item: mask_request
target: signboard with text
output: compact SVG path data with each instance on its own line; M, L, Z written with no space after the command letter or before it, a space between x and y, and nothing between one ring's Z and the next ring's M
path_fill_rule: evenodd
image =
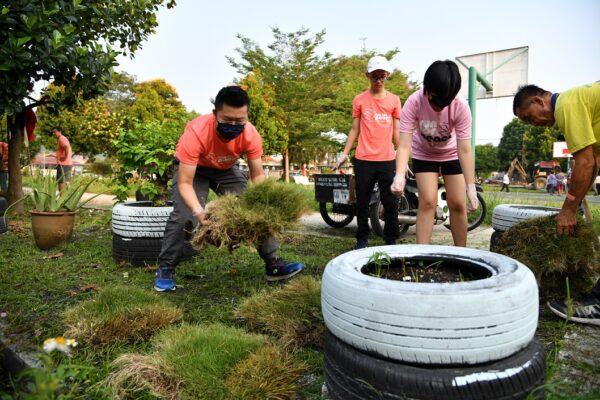
M566 142L554 142L553 145L553 158L568 158L573 157L568 149Z

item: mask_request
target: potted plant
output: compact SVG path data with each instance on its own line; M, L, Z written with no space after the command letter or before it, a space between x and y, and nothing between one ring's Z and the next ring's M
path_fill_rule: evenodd
M74 217L77 210L98 195L92 197L80 203L83 195L89 186L95 179L87 180L80 176L74 177L72 181L66 184L62 192L58 192L58 183L53 175L38 171L32 176L30 192L21 199L10 205L6 211L19 202L28 199L33 203L33 207L30 211L32 223L32 229L37 247L43 250L47 250L65 243L69 241L72 235L74 223Z

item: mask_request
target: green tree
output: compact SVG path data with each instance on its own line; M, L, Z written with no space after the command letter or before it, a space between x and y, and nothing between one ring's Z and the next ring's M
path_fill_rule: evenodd
M498 157L501 166L508 165L515 158L517 157L527 171L531 171L537 161L552 160L552 143L557 140L560 133L556 127L537 127L523 122L515 117L511 122L504 127L502 138L498 147Z
M493 171L497 171L502 169L498 159L498 148L492 144L489 143L484 145L476 145L476 170L477 176L487 176Z
M251 100L250 114L249 116L250 120L260 133L263 141L263 150L265 155L269 155L281 153L285 151L287 144L287 138L284 119L284 112L275 103L275 92L272 86L264 80L260 71L256 71L248 75L240 81L240 86L246 90Z
M11 133L9 169L10 173L8 194L10 203L22 197L22 180L19 159L21 152L25 122L24 108L45 104L57 107L74 104L83 99L90 99L104 92L109 82L112 68L117 65L116 58L119 53L132 56L157 25L156 12L165 2L168 8L175 6L175 0L143 0L135 1L109 0L11 0L0 5L0 114L7 114L8 127ZM32 95L34 84L41 81L52 81L55 85L64 87L64 91L58 92L59 96L51 97L44 91L40 98ZM115 51L112 46L118 46L121 50Z
M126 114L128 121L136 121L141 122L152 121L179 120L186 112L185 108L179 99L178 93L175 88L163 79L156 79L135 84L133 87L134 100Z
M249 38L237 34L243 45L235 50L240 54L241 62L231 57L227 57L230 64L244 77L259 71L262 77L274 90L274 104L281 108L287 136L287 149L283 152L286 159L300 163L308 160L312 151L324 142L328 142L312 124L322 111L321 102L328 90L328 81L323 81L319 71L332 59L329 53L317 55L317 48L324 42L325 30L309 36L309 29L301 29L297 32L285 33L277 28L271 28L275 39L268 47L269 54Z
M135 77L124 72L117 72L112 74L112 80L107 90L103 96L109 110L113 113L117 112L125 116L132 105L135 99L134 91L134 87L136 83Z

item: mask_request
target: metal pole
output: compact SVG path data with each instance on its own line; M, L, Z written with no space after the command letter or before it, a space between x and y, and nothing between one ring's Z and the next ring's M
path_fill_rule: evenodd
M475 164L476 156L475 152L476 134L476 100L477 78L477 70L473 67L469 67L469 93L468 98L469 106L471 111L472 119L472 126L471 130L472 136L471 141L472 151L474 162Z

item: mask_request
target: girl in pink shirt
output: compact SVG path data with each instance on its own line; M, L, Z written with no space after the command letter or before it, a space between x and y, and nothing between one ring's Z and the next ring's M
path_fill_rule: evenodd
M461 85L461 78L457 65L450 60L434 62L426 71L422 90L412 94L405 104L400 121L400 141L396 158L396 173L391 189L395 194L402 194L406 181L407 165L412 146L413 166L419 192L419 206L416 226L417 244L427 244L431 241L437 199L439 174L443 175L450 214L450 222L454 245L459 246L466 246L467 229L467 217L466 196L469 201L469 211L478 208L474 178L474 164L471 148L471 113L464 99L456 97Z

